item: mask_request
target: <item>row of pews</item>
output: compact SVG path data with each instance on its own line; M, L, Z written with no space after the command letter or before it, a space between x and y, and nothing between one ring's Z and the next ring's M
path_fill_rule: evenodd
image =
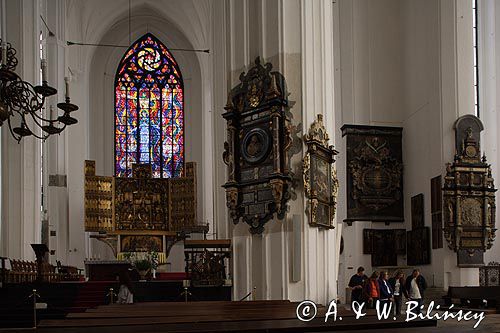
M406 323L403 318L378 321L374 311L369 311L366 317L356 320L353 313L343 308L338 310L338 316L343 316L342 320L325 322L326 307L318 306L318 314L316 318L308 322L299 321L296 316L296 310L299 303L282 300L271 300L269 301L230 301L192 302L182 303L160 302L137 303L128 305L122 305L116 304L99 306L81 313L69 313L65 319L51 320L43 320L39 323L37 331L54 333L70 331L74 333L85 332L120 332L124 333L131 332L137 333L146 332L196 333L205 332L314 332L338 330L367 329L386 329L408 327L435 327L436 321L430 320L423 320Z
M2 258L3 263L0 267L0 282L6 284L32 283L36 281L38 276L38 263L33 261L12 259ZM76 267L60 265L59 261L57 266L45 262L41 264L42 272L41 276L44 282L76 281L80 281L83 277L79 270Z
M455 308L478 309L491 309L493 312L500 313L500 286L478 286L456 287L450 286L448 289L448 293L442 297L446 306L450 306L453 304Z

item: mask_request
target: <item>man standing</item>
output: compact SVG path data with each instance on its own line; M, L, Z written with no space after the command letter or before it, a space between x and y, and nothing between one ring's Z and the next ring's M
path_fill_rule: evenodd
M348 285L351 290L351 303L355 301L359 303L363 302L362 294L364 285L366 281L369 278L364 274L364 270L365 271L363 267L359 267L357 270L357 274L354 274L351 278Z
M418 303L417 313L421 313L421 305L423 304L424 292L427 287L427 284L424 278L420 273L418 269L415 269L412 275L408 276L405 285L410 301L414 301Z

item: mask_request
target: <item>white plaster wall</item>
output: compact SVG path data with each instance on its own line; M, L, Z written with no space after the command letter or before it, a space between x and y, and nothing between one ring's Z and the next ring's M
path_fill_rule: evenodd
M454 138L453 123L461 115L473 112L472 67L472 13L469 1L456 0L424 1L406 0L368 1L364 0L346 1L340 0L340 60L341 114L342 123L399 126L403 127L403 143L405 224L393 226L411 229L410 208L411 196L424 192L425 225L431 227L430 205L430 178L444 173L445 162L452 161L454 150ZM456 254L446 248L432 251L431 265L419 267L430 283L439 286L477 284L478 269L457 269L456 264ZM372 227L383 229L384 225L365 222L355 222L352 227L344 226L343 232L346 248L340 264L346 269L341 273L344 287L357 267L363 265L371 274L370 255L362 255L362 229ZM345 175L345 160L341 153L336 166L343 169L340 175ZM345 208L341 205L338 212L345 215ZM403 263L405 258L399 256L398 263ZM346 179L341 178L341 189Z
M338 213L339 222L346 217L347 194L346 189L346 143L339 129L344 124L353 124L391 126L402 126L403 114L403 55L401 50L403 46L403 38L401 10L401 2L397 0L370 1L366 0L339 0L338 4L339 18L339 35L340 61L337 65L339 70L339 101L336 108L337 125L335 135L340 152L336 163L339 177L340 187ZM355 222L350 226L343 224L342 231L344 242L344 253L341 260L342 269L339 273L339 296L345 302L347 283L358 267L363 266L369 276L372 270L370 255L362 255L362 231L366 228L388 229L383 223ZM393 224L391 228L405 227L400 224Z
M111 258L112 254L109 248L99 241L86 239L83 235L83 163L85 159L96 160L96 170L99 175L114 175L114 78L118 64L127 48L91 47L73 46L66 48L68 64L71 70L74 95L73 99L80 107L78 114L79 124L71 129L67 150L68 170L69 215L72 222L69 234L72 263L80 265L85 258ZM185 105L185 152L186 161L197 161L198 179L198 221L209 224L213 231L212 192L212 178L211 141L203 139L211 136L210 104L212 84L209 78L211 55L205 53L183 52L173 50L172 53L179 64L184 80ZM210 25L206 15L210 8L202 3L198 4L188 1L134 1L131 8L130 41L134 41L148 31L154 33L168 48L209 49ZM82 2L69 0L67 4L68 27L67 39L78 42L129 45L128 1L90 1Z

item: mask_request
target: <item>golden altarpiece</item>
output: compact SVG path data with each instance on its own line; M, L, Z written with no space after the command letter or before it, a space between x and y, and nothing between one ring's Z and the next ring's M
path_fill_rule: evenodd
M169 252L174 243L184 239L187 233L196 232L207 232L208 227L204 225L198 225L196 217L197 206L196 195L196 164L192 162L185 163L185 172L181 177L173 178L152 178L151 164L137 164L133 166L132 178L97 176L95 170L95 161L85 161L85 231L94 233L90 236L108 244L118 259L124 259L124 253L158 252L159 263L165 263Z

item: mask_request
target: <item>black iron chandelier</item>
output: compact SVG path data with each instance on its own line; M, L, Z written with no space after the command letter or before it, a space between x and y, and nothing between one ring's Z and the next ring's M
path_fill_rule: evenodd
M43 117L43 111L46 98L56 94L58 90L48 85L46 77L47 69L46 60L42 59L41 63L42 77L42 85L35 86L23 80L14 72L18 62L16 55L16 51L10 44L0 39L1 52L0 65L0 127L7 121L10 132L16 141L20 142L23 137L32 136L42 140L47 139L50 135L59 134L69 125L77 124L78 120L70 116L71 112L78 110L78 106L70 102L69 91L69 78L65 78L66 91L65 102L58 103L57 107L65 112L62 116L55 116L52 105L48 119ZM20 121L19 126L13 127L10 120L19 117ZM33 125L41 128L38 134L32 131Z

